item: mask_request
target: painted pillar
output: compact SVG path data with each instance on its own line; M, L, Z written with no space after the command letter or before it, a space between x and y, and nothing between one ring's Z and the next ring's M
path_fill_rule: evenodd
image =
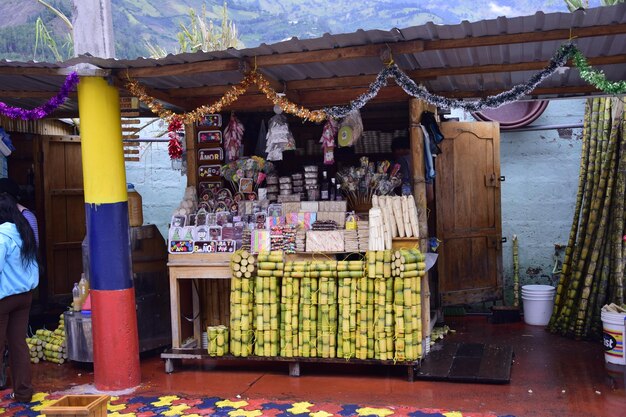
M125 167L123 153L118 91L101 77L83 77L79 83L78 92L87 229L89 245L91 276L92 322L94 353L94 376L96 388L102 390L119 390L137 386L140 382L140 371L135 296L133 285Z

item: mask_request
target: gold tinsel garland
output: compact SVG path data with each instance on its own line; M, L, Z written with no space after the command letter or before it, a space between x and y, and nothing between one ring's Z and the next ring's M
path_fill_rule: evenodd
M260 73L255 70L246 74L242 81L238 84L231 86L221 98L216 102L210 105L203 105L190 112L182 114L177 114L167 109L155 98L147 94L146 89L135 80L129 80L127 83L127 89L151 110L155 114L166 121L170 122L174 119L180 120L185 124L191 124L199 122L207 115L221 112L226 107L235 102L239 97L245 93L252 84L256 85L274 105L277 105L286 113L294 115L303 119L315 122L323 122L327 117L325 112L321 110L310 110L292 102L285 97L278 94L270 85L269 81Z

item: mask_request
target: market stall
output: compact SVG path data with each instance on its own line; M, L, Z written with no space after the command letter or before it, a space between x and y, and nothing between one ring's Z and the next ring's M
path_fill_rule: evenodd
M408 131L410 115L407 103L401 103L391 112L374 106L339 123L304 124L279 112L211 114L184 129L179 125L170 136L173 142L179 141L181 154L185 152L189 186L172 217L168 240L173 349L163 354L168 372L173 371L175 359L205 358L289 361L291 375L299 374L299 362L369 363L406 366L410 375L425 353L431 327L425 252L420 252L420 236L426 236L424 182L416 183L419 199L413 198L414 187L403 185L401 168L391 151L392 139L404 136L409 147L411 136L416 145L411 164L417 172L423 172L422 131Z

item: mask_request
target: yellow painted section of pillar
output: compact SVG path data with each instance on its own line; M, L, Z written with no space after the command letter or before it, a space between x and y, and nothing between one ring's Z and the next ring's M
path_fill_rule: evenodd
M84 187L85 202L92 204L117 203L127 201L126 173L123 152L119 95L116 88L108 84L106 80L100 77L82 77L78 86L78 94Z

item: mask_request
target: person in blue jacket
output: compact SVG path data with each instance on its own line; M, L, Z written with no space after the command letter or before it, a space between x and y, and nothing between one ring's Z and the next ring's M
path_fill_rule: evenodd
M37 245L33 231L28 222L20 212L14 198L6 193L0 193L0 346L4 346L8 342L13 391L12 397L18 402L30 402L33 393L30 358L29 350L25 340L27 332L33 290L37 287L39 280L39 267L37 257Z

